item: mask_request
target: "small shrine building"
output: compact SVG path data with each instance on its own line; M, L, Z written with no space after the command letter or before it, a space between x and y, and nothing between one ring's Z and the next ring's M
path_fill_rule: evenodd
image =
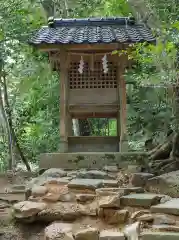
M126 151L125 144L127 139L126 122L126 85L124 77L125 68L131 64L128 59L127 55L112 54L113 51L126 49L130 44L142 42L154 43L155 39L148 27L143 24L136 23L135 19L131 17L118 17L114 18L100 18L78 19L58 19L50 18L47 26L42 27L30 40L30 44L48 53L52 66L59 72L60 110L60 153L87 152L117 152ZM117 122L117 132L116 136L74 136L72 129L72 119L86 119L89 118L115 118Z

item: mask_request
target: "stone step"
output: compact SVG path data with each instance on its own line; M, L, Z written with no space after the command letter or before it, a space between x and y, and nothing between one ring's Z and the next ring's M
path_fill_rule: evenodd
M152 206L151 208L151 212L154 213L162 213L175 215L179 216L179 198L175 198L173 199L172 199L164 203L156 205L157 206Z
M139 207L149 208L150 207L153 205L159 204L163 196L164 198L164 195L149 193L135 193L137 194L133 194L122 196L121 199L121 204L122 206Z
M177 232L155 232L149 231L151 232L144 232L141 234L141 238L139 239L144 240L152 240L150 239L155 240L178 240L179 238L179 233Z
M94 190L98 188L107 187L117 187L118 185L118 181L114 180L112 180L108 179L110 180L105 179L107 180L99 179L87 179L81 178L77 178L72 180L68 183L68 188L75 189L79 189Z
M179 226L172 225L162 224L160 225L152 225L152 229L156 231L156 230L159 231L165 231L163 232L167 231L174 232L178 232L179 234Z
M0 200L10 202L8 203L12 203L20 201L24 201L25 197L25 194L20 193L22 194L17 193L19 194L9 193L1 193L0 196Z

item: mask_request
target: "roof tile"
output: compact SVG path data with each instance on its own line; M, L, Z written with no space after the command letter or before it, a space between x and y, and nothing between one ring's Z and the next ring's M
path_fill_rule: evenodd
M115 42L124 43L149 42L155 42L155 39L150 30L147 26L141 24L137 24L133 21L128 18L112 18L98 19L58 19L49 21L49 26L42 27L30 40L29 43L34 45L47 44L80 44L87 43L91 44L98 43L110 43Z

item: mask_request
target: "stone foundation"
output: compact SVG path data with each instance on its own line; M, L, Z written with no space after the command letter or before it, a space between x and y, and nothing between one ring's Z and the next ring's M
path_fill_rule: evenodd
M139 165L144 166L147 160L147 154L144 152L109 152L111 153L105 152L80 152L76 153L45 153L40 155L39 158L39 169L60 168L68 169L70 170L82 168L93 169L101 169L106 165L116 165L120 168L126 167L127 166L131 164L134 165Z

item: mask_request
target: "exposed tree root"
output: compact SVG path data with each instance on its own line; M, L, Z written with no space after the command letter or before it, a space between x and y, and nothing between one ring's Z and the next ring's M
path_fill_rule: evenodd
M148 167L150 172L155 174L157 175L167 172L177 170L179 169L179 133L173 133L169 135L166 141L164 144L160 144L152 150L148 152L149 156L149 167Z

